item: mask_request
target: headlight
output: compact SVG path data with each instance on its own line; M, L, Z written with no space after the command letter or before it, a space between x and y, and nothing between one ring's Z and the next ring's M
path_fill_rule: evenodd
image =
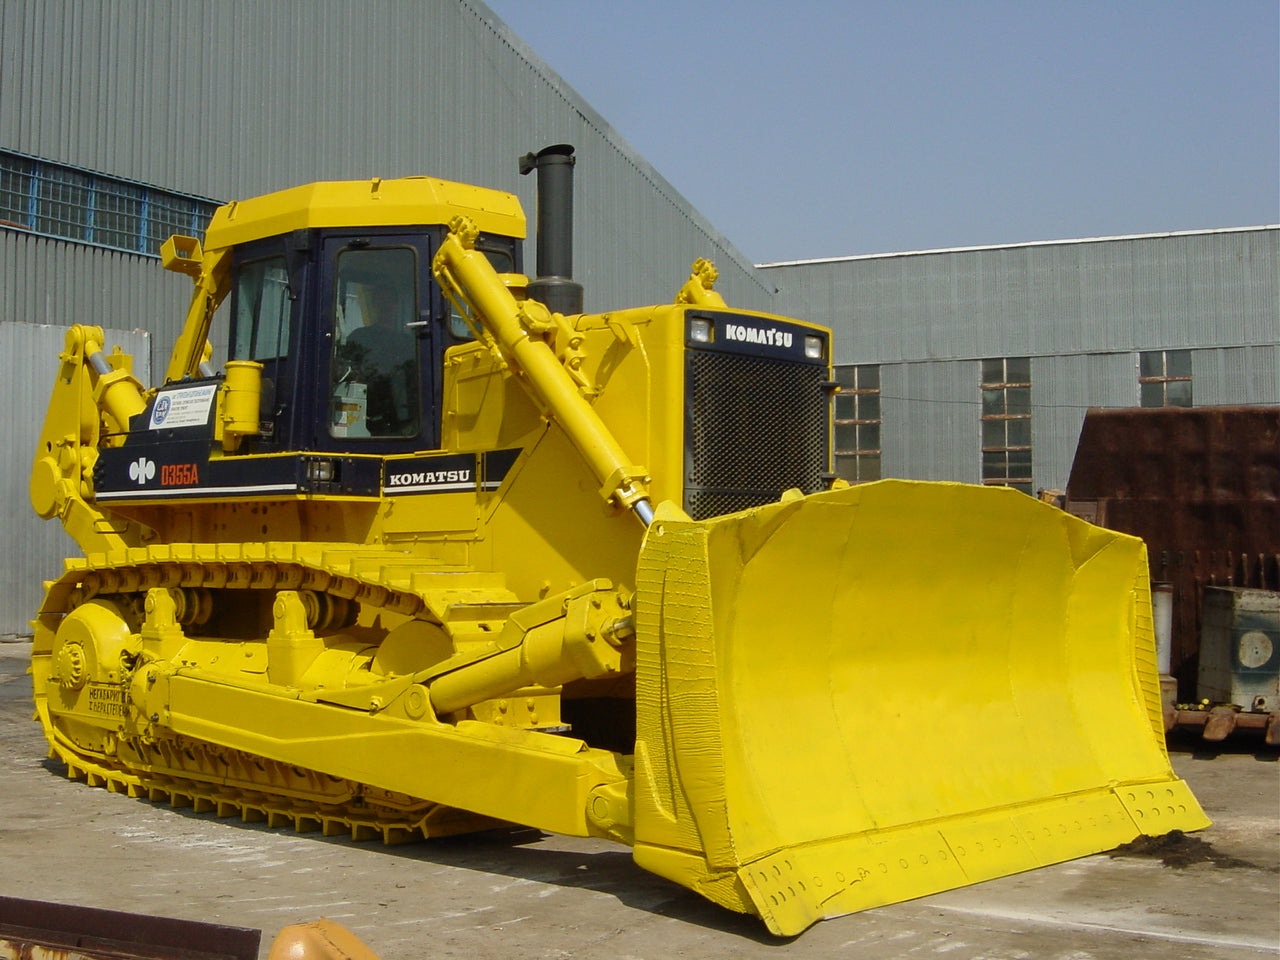
M806 335L804 339L804 349L805 357L809 359L823 359L824 355L824 342L823 338L816 336Z
M713 327L711 321L704 319L693 319L690 321L689 336L691 341L701 343L711 343L713 338Z

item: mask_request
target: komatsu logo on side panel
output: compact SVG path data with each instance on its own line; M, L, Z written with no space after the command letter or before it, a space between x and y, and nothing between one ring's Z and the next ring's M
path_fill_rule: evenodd
M387 486L413 486L471 482L473 471L467 469L459 470L389 474L387 478Z
M144 485L156 475L156 463L144 456L130 463L128 472L130 479L140 485Z
M793 333L774 328L762 329L729 323L724 326L726 339L756 344L791 348L793 344Z

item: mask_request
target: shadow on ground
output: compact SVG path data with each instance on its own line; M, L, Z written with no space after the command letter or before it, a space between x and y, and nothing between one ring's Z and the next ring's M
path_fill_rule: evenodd
M356 841L347 836L324 836L318 832L298 833L287 827L271 827L263 822L245 822L235 818L220 818L182 806L140 798L132 801L193 820L222 821L230 828L280 836L303 836L316 842L376 852L387 856L565 887L584 889L609 895L633 909L767 944L782 945L795 938L779 938L769 933L760 919L727 910L686 889L639 868L625 848L585 851L552 850L535 846L550 835L541 831L521 826L501 827L465 835L415 841L389 846L372 841ZM51 775L66 777L66 765L58 760L46 759L41 764Z

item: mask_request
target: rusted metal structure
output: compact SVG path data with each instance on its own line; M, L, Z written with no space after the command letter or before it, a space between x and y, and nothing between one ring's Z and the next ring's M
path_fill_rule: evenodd
M1225 406L1221 407L1089 410L1081 431L1067 491L1068 510L1104 526L1141 537L1147 542L1152 582L1171 584L1173 595L1170 668L1180 701L1196 700L1205 588L1211 586L1280 590L1280 406Z
M0 958L20 960L257 960L261 933L253 929L0 896Z
M262 932L256 929L0 896L0 960L258 960ZM380 960L379 956L343 925L325 918L284 927L272 942L266 960Z

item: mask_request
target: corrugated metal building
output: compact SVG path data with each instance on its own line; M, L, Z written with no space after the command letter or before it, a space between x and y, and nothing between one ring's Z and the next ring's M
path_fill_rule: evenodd
M184 3L136 0L4 0L0 12L0 322L63 326L83 322L150 334L150 369L163 370L190 297L190 280L162 270L154 254L163 236L217 203L313 181L424 174L513 191L533 216L535 179L518 175L517 157L552 143L573 143L577 156L576 267L588 310L670 300L699 256L715 258L725 294L741 307L769 308L774 296L749 263L588 105L482 4L468 0L362 0L226 0ZM16 333L2 356L4 405L33 421L30 436L14 436L0 474L6 540L40 544L21 559L0 560L0 581L13 588L0 597L0 635L24 631L39 599L39 581L56 573L70 541L33 517L26 502L30 457L62 339ZM525 262L534 264L535 244L528 243Z
M160 0L5 0L0 11L0 395L15 414L0 475L4 530L11 547L0 564L0 635L23 632L39 598L39 581L54 574L69 544L55 525L38 522L26 506L29 459L65 324L98 323L138 356L141 373L163 369L189 296L189 281L161 270L154 250L169 232L194 232L215 203L315 180L431 175L513 191L533 211L534 178L517 175L516 157L549 144L567 141L577 148L576 269L590 310L669 299L698 255L716 259L722 292L735 306L783 311L833 325L846 393L838 402L838 468L849 477L897 476L1018 482L1021 486L1063 486L1085 406L1136 404L1143 393L1180 403L1190 383L1194 404L1280 402L1277 228L898 255L754 267L509 29L477 0L310 0L227 0L181 3Z
M0 7L0 150L76 168L45 187L75 204L80 176L96 174L220 203L316 180L425 175L510 190L533 212L533 178L517 175L517 156L551 143L571 142L578 152L577 269L590 310L666 298L679 288L696 256L716 257L725 289L739 304L765 307L773 300L750 264L603 120L484 6L469 0L372 0L356 5L340 0L225 0L193 3L9 0ZM0 234L2 319L58 323L85 318L126 299L129 324L145 318L159 349L174 337L189 288L183 278L104 261L89 278L38 239L8 230Z
M779 291L778 310L827 324L836 329L835 362L868 369L880 389L870 418L850 405L843 418L864 429L872 421L875 447L849 437L848 460L857 452L884 476L981 482L1012 479L1025 489L1064 488L1085 412L1090 406L1280 404L1280 226L904 253L766 265L760 269Z

